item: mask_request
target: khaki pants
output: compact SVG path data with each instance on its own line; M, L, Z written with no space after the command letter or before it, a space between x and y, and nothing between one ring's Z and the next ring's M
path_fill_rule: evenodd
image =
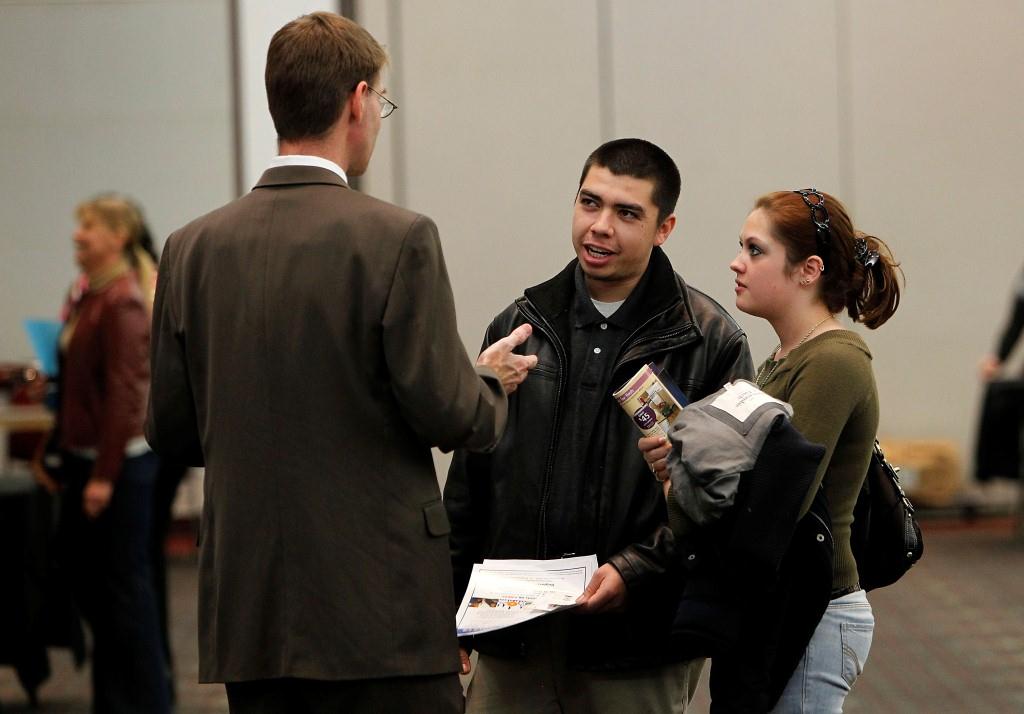
M684 713L697 687L704 661L700 659L648 669L607 672L586 672L570 670L566 666L565 628L559 625L559 618L552 618L550 626L538 628L535 650L528 658L501 658L480 654L467 690L466 714L511 714L515 713L546 714L623 714L680 714Z

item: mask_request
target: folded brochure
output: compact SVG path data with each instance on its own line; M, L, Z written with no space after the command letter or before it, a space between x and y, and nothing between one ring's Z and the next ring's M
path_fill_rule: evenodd
M672 423L677 418L688 401L682 392L672 379L653 363L647 363L629 380L612 395L645 436L667 436Z

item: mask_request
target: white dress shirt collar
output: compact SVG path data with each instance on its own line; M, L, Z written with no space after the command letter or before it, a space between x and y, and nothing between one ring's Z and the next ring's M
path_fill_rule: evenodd
M347 184L348 182L346 173L339 165L328 159L319 156L305 155L285 155L274 157L270 163L270 168L286 166L313 166L323 168L333 172L341 178Z

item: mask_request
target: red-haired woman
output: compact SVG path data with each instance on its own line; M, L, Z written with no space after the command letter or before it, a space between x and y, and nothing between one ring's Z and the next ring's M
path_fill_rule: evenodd
M758 199L742 228L739 253L729 266L735 274L736 306L744 312L768 320L780 342L758 369L755 383L769 395L793 405L792 423L808 440L827 448L800 514L808 512L820 484L828 501L834 545L832 599L774 710L781 712L841 712L844 700L868 657L874 626L873 612L860 583L849 540L853 509L868 469L878 424L879 406L869 349L859 335L843 326L837 316L842 313L874 330L894 315L900 301L899 267L881 240L856 230L845 207L832 196L813 189L773 192ZM657 477L665 478L669 446L657 439L643 439L640 446Z

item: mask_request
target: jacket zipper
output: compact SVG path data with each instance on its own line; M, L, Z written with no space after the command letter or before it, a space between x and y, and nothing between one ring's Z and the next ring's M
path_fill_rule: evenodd
M559 369L553 408L552 428L542 485L542 497L539 510L537 538L538 542L537 558L544 559L548 557L548 549L546 523L547 508L549 497L550 482L554 459L556 442L558 438L561 400L567 369L564 348L551 325L531 305L528 300L524 300L519 306L520 313L537 327L554 346L559 363Z
M556 443L558 437L561 412L561 400L567 369L564 348L550 324L533 307L527 298L518 305L519 312L528 320L535 324L555 347L559 363L559 370L553 410L552 430L542 484L542 495L538 523L538 558L548 558L548 549L546 523L547 509ZM692 330L692 324L655 335L640 338L630 344L629 340L639 333L651 323L677 307L677 302L663 311L651 317L636 329L626 340L626 347L621 350L612 374L624 364L620 357L645 342L681 335ZM686 341L677 346L690 343Z

